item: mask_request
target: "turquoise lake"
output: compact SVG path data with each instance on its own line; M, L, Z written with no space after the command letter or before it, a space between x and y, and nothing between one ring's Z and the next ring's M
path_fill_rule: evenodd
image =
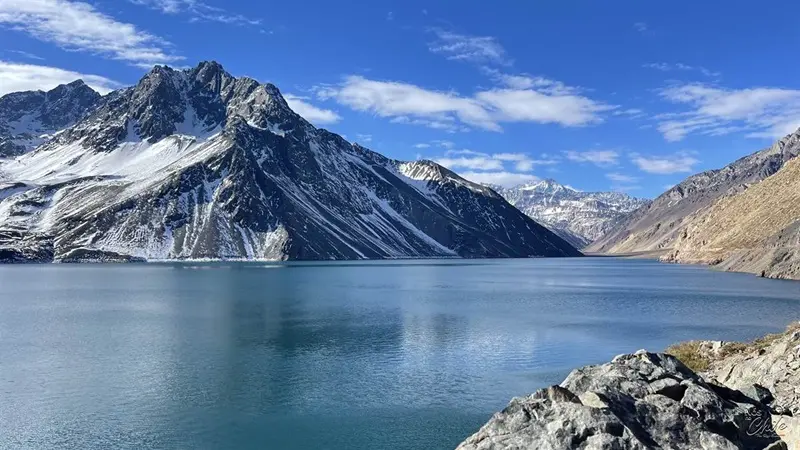
M651 261L608 258L563 259L296 263L200 263L121 265L38 265L0 266L0 448L161 449L218 448L295 449L452 449L513 398L561 381L573 367L606 361L615 355L640 349L660 350L677 341L692 339L741 340L783 329L790 321L800 319L800 284Z

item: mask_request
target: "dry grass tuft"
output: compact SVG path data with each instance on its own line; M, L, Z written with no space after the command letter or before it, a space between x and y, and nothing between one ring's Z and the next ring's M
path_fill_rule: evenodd
M800 331L800 322L795 322L788 326L786 331L782 333L772 334L757 339L750 343L734 342L725 343L719 350L717 354L712 354L702 341L691 341L675 344L667 348L665 352L677 358L695 372L703 372L707 370L713 362L732 355L753 351L760 351L765 349L784 336Z
M700 341L689 341L672 345L666 349L666 353L675 357L692 370L696 372L702 372L708 369L711 361L706 352L702 351Z

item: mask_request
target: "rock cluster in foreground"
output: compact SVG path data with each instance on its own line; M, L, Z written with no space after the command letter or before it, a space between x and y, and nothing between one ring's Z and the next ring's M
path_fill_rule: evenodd
M787 449L800 448L798 425L797 395L800 388L800 325L785 333L748 345L739 344L719 353L728 344L702 345L725 356L712 362L707 373L697 374L674 356L640 351L634 354L618 356L610 363L576 369L559 385L540 390L527 397L516 398L477 432L459 446L459 450L476 449Z

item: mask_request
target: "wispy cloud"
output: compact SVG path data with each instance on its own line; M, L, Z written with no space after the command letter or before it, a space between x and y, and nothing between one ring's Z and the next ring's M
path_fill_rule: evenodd
M658 129L667 141L679 141L691 133L715 136L728 134L733 132L746 131L749 137L768 138L776 138L795 131L800 125L800 90L762 87L739 89L729 89L697 83L673 85L660 91L661 97L673 103L687 105L692 108L687 111L663 114L656 117L659 121Z
M606 174L606 177L610 180L617 183L634 183L639 181L638 177L631 176L616 172Z
M316 94L323 100L332 99L357 111L368 112L388 118L397 123L417 124L448 131L462 131L471 127L492 131L501 131L501 123L512 122L552 123L570 127L589 125L603 121L602 113L617 108L575 93L566 86L555 88L553 82L524 89L502 88L480 91L471 96L464 96L455 92L430 90L416 85L394 81L371 80L360 76L353 75L345 78L344 83L319 87Z
M310 98L306 97L289 94L284 94L283 96L290 108L295 112L310 122L319 125L338 123L342 119L335 111L318 107L309 102Z
M452 149L455 147L455 143L451 141L447 140L433 140L435 141L431 141L431 143L439 147L441 147L447 149Z
M121 84L105 77L46 66L14 63L0 60L0 96L12 92L35 90L49 90L61 84L66 84L82 78L86 84L102 94L106 94L112 90L120 88Z
M433 32L438 38L428 46L431 52L443 55L448 59L465 61L484 64L489 63L506 65L511 62L507 57L505 49L503 47L495 37L485 36L473 36L451 32L439 29L434 29Z
M138 29L132 24L120 22L109 16L100 12L93 6L87 3L62 0L2 0L0 4L0 25L4 25L18 31L23 31L40 40L53 43L67 50L87 52L127 62L139 66L151 66L155 64L172 63L184 59L168 51L169 45L165 40Z
M647 23L643 22L637 22L633 24L633 28L637 31L641 33L645 33L649 31L649 27Z
M564 152L568 160L583 163L590 163L602 167L607 167L617 165L620 154L614 150L592 150L583 152L575 151L568 151Z
M356 138L357 142L362 143L368 143L372 142L373 138L372 135L368 134L356 134Z
M696 66L679 63L668 63L661 62L657 63L650 63L643 65L643 67L664 72L673 72L677 71L690 72L698 72L708 77L717 77L721 75L719 72L715 72L701 66Z
M44 60L44 58L29 52L18 50L7 50L7 52L16 54L23 57L28 59L39 60Z
M565 95L576 94L582 91L580 88L568 86L561 82L549 79L545 77L528 75L529 74L511 74L503 72L493 68L483 67L482 70L485 74L491 77L505 88L520 90L534 89L541 92L553 95Z
M258 25L262 23L261 19L250 18L240 14L233 14L226 11L225 9L207 4L198 0L128 0L132 3L148 7L162 12L168 14L186 14L194 21L209 21L235 25Z
M647 156L635 153L631 153L631 161L642 171L653 174L664 174L687 173L695 172L694 166L701 162L686 152L679 152L671 155L655 156Z
M610 189L614 191L627 192L635 191L642 188L639 184L640 178L616 172L606 173L606 178L612 182Z

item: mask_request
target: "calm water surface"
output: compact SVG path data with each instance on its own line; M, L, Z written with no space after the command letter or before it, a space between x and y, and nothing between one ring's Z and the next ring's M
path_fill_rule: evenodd
M111 448L452 449L513 397L562 380L572 368L643 348L659 350L676 341L695 338L746 339L777 330L800 316L800 283L765 280L748 275L721 273L693 266L662 265L651 261L589 258L493 261L424 261L300 264L208 264L0 266L0 448Z

